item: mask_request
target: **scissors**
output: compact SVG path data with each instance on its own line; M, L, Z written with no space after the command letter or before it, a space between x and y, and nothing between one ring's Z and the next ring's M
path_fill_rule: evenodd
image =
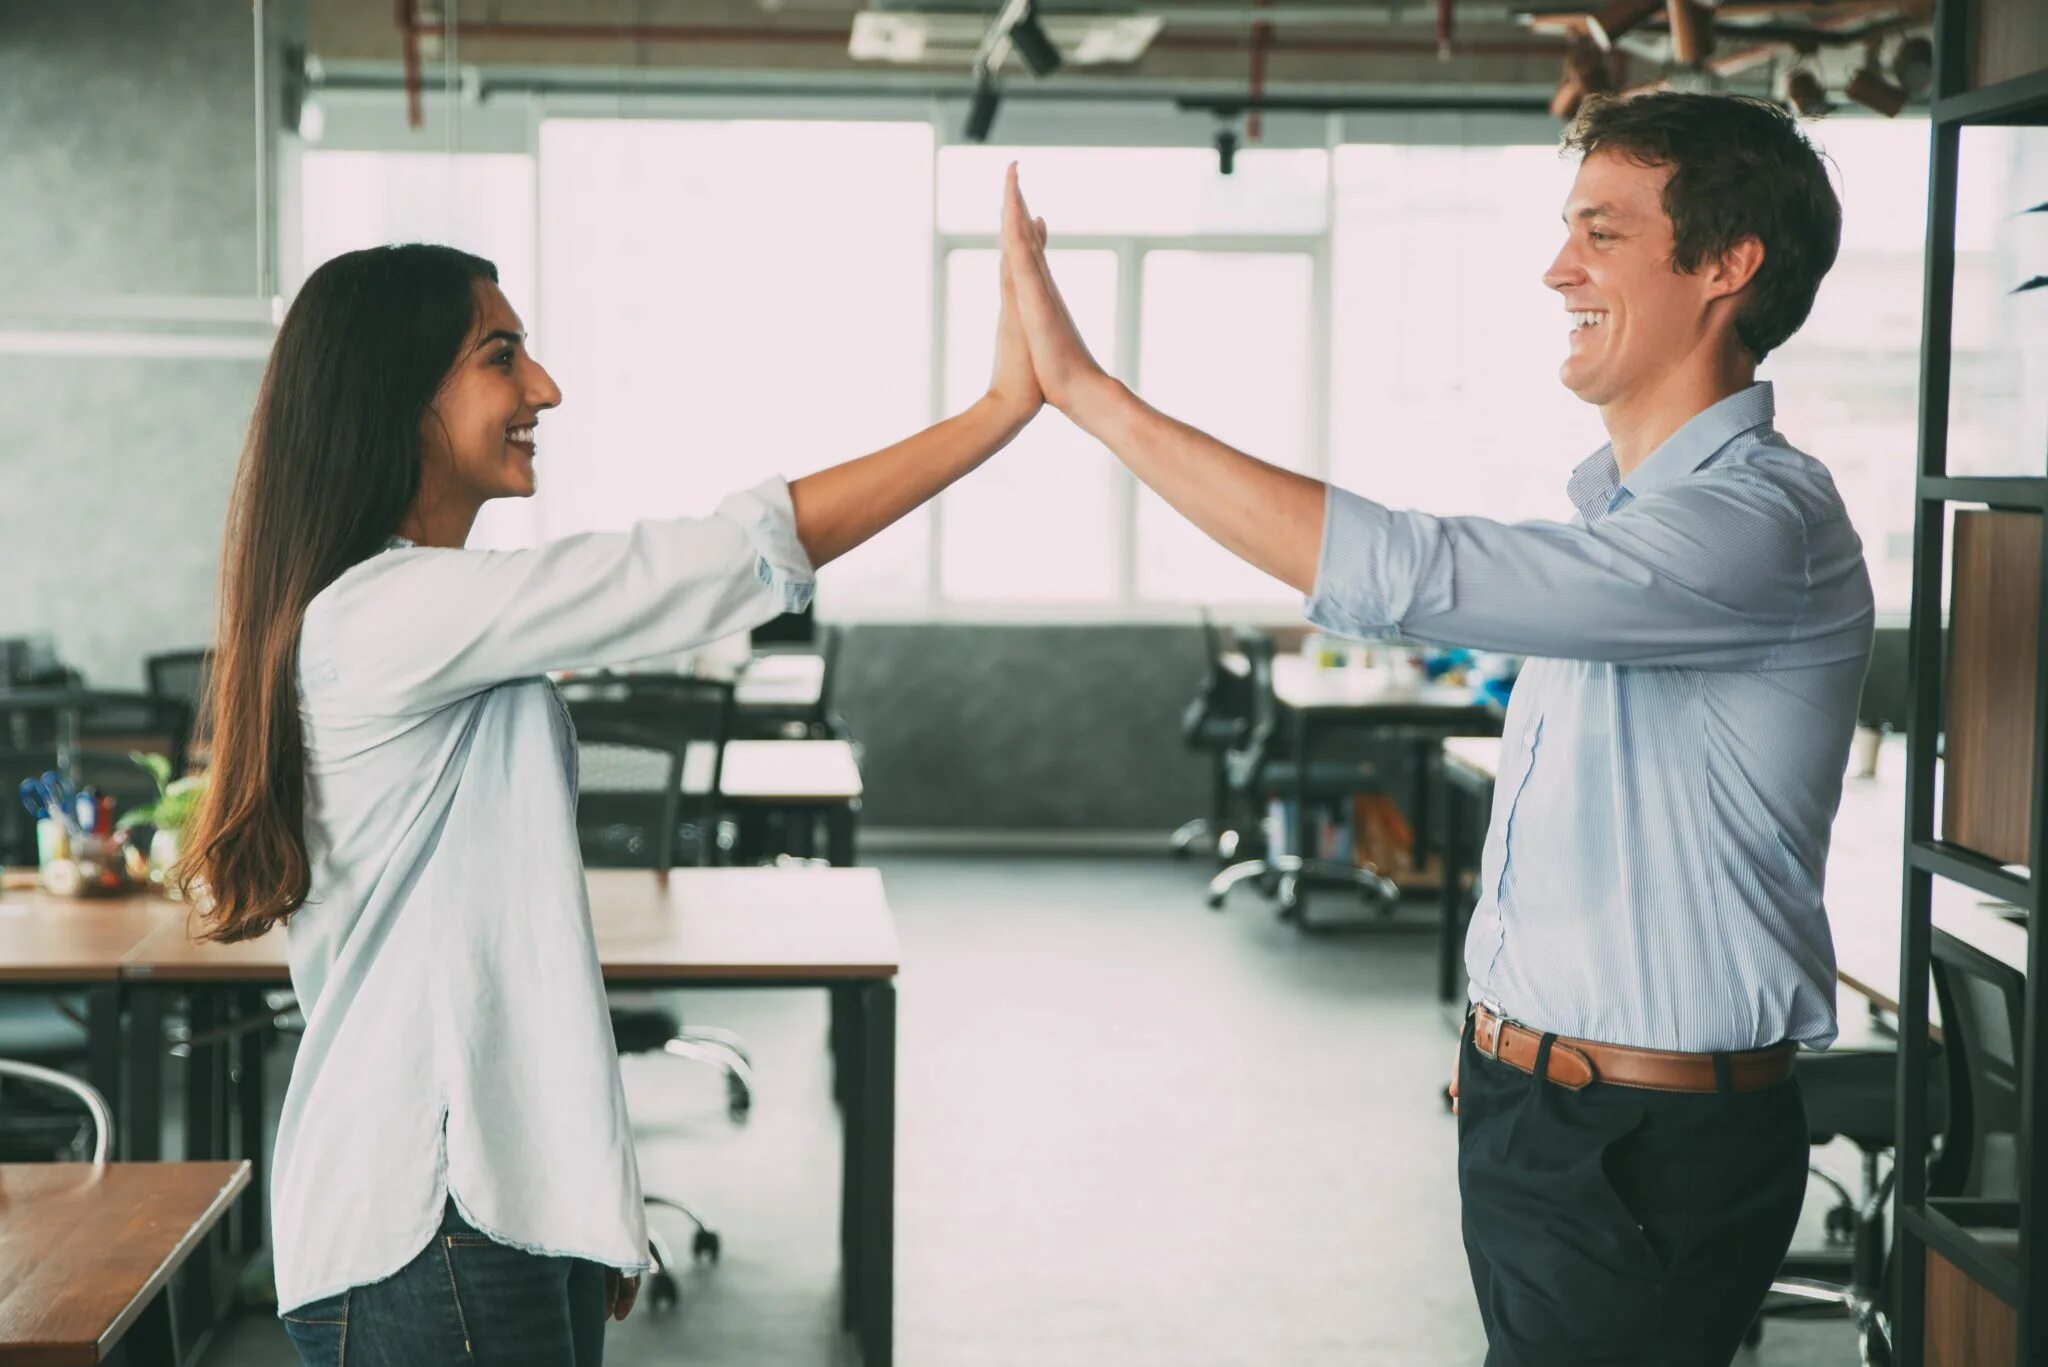
M83 828L76 817L77 798L60 774L53 770L43 774L40 779L26 779L21 786L21 798L25 806L35 804L31 809L58 821L74 834L83 834Z

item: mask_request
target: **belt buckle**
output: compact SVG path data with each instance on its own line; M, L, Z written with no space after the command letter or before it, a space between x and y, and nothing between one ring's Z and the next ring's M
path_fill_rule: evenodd
M1491 1052L1478 1042L1476 1029L1474 1042L1482 1056L1489 1058L1496 1063L1501 1062L1500 1053L1504 1031L1508 1026L1516 1023L1509 1018L1498 1008L1483 1000L1480 1005L1494 1021L1494 1042Z

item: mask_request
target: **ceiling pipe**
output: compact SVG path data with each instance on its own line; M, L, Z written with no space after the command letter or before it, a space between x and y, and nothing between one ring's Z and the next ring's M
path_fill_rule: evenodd
M1699 67L1712 52L1714 43L1713 13L1695 0L1668 0L1667 14L1675 61L1684 66Z
M416 0L394 0L397 24L400 31L408 123L409 128L417 130L423 126L422 93L422 81L418 38L419 27L415 10Z
M1254 22L1251 32L1251 48L1248 90L1250 112L1246 120L1246 141L1256 143L1263 133L1259 103L1264 95L1267 53L1273 36L1272 25L1264 22ZM1263 0L1254 0L1256 6Z
M641 24L621 25L543 22L458 20L446 25L421 26L411 12L413 0L396 0L402 32L416 38L421 33L445 34L463 40L634 42L654 44L834 46L843 48L850 39L850 27L787 28ZM1368 38L1290 37L1276 31L1267 39L1268 52L1400 57L1435 54L1435 41ZM1556 54L1560 44L1548 38L1458 42L1455 55L1517 57ZM1234 53L1247 51L1246 37L1163 34L1153 42L1151 49L1184 52ZM417 49L409 45L410 68L417 68Z

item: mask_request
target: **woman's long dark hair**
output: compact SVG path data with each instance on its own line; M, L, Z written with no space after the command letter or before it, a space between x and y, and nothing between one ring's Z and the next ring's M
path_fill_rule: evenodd
M254 937L289 918L307 899L310 870L304 835L306 777L296 672L300 630L308 603L346 570L382 550L410 508L420 486L421 424L476 321L475 281L498 279L490 261L444 246L418 244L367 249L332 258L309 276L281 325L261 386L231 498L222 554L216 652L207 702L213 750L206 796L188 833L178 877L197 908L204 938L227 941Z

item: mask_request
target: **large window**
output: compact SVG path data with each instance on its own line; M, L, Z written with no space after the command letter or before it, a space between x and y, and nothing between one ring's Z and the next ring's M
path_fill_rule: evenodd
M1053 268L1093 351L1156 404L1271 462L1334 480L1393 505L1514 520L1568 517L1564 479L1605 438L1597 414L1557 382L1568 339L1561 301L1543 283L1574 168L1551 146L1368 145L1241 152L1229 178L1203 148L942 147L928 122L545 119L525 156L324 150L303 155L297 243L300 273L336 252L385 240L450 240L494 258L566 400L544 423L541 496L488 515L478 540L500 545L710 508L723 493L777 473L793 477L898 440L974 400L989 376L997 301L995 236L1003 166L1015 159L1054 235ZM980 473L826 572L820 603L831 616L1181 617L1192 603L1287 616L1296 596L1210 544L1062 417L1048 413ZM1867 549L1882 611L1908 602L1927 128L1923 122L1833 119L1808 127L1833 161L1846 205L1842 253L1804 330L1762 366L1778 387L1780 429L1832 469ZM2013 196L2039 165L2041 142L1966 146L1958 277L1985 287L1957 304L1956 469L1999 468L2048 403L2010 359L2040 355L2040 295L2010 296L2007 277L2037 254Z

